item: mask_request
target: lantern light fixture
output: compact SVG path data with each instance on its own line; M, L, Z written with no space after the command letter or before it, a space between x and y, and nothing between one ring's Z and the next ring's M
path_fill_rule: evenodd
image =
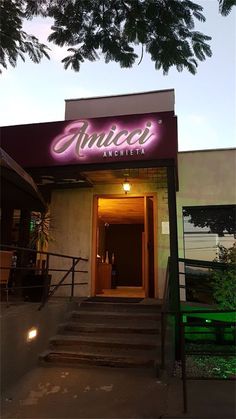
M130 193L131 188L131 185L128 179L127 180L127 177L123 183L123 189L126 195L129 191Z

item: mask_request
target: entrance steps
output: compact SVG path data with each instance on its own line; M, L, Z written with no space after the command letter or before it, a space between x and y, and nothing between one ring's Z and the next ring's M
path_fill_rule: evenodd
M151 304L145 304L145 299L138 303L93 301L85 300L78 306L76 310L72 311L65 322L59 326L57 335L51 338L49 349L40 355L40 361L45 365L94 365L118 367L156 367L160 362L160 313L161 307L155 299Z

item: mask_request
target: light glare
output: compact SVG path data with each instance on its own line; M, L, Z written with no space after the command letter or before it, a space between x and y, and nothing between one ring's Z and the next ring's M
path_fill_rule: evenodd
M129 181L125 181L123 184L123 189L126 193L130 191L131 189L131 183L130 185Z
M30 341L36 338L38 332L36 328L33 328L29 330L27 334L27 341Z

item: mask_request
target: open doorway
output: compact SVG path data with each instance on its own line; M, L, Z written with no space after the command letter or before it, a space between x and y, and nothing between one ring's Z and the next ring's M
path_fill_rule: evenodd
M94 243L96 264L95 262L93 295L136 297L154 296L154 241L153 202L153 198L141 196L135 197L128 197L100 196L96 198L95 206ZM150 199L152 207L150 211Z

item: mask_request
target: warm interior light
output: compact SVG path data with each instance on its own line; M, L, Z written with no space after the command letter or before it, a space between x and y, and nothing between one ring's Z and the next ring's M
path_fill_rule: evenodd
M130 183L126 178L123 184L123 189L125 192L126 193L130 191L131 189L131 184Z
M38 332L36 328L33 328L29 330L27 334L27 341L30 341L36 338Z

